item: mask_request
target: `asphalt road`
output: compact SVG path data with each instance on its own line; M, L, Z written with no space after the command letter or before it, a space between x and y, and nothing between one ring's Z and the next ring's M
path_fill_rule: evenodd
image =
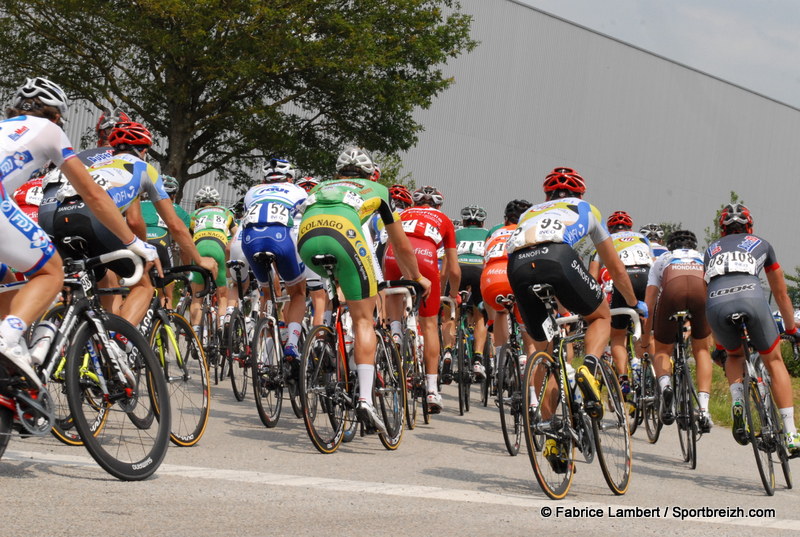
M0 484L3 490L3 535L186 535L192 537L234 535L401 535L405 536L486 535L589 535L619 533L643 535L797 535L800 530L799 491L785 489L779 473L776 495L768 498L762 489L751 448L735 444L728 429L718 427L700 439L697 470L690 470L681 460L675 427L666 428L657 444L650 445L642 429L634 435L634 472L628 494L614 497L605 485L598 464L579 463L568 498L559 502L548 500L537 486L524 446L516 458L505 453L497 409L475 406L466 416L458 416L454 385L445 388L445 412L406 434L398 451L387 452L375 436L359 437L332 455L322 455L312 447L301 420L295 418L287 404L278 427L268 430L260 424L251 396L243 403L236 402L228 385L214 386L211 421L201 442L193 448L171 448L156 475L144 482L122 483L102 471L82 447L66 447L53 438L13 438L0 464ZM796 477L800 480L800 463L793 461ZM725 517L708 509L726 509Z

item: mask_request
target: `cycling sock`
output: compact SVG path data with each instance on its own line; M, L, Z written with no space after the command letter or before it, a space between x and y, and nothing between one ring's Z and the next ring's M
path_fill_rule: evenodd
M330 310L326 310L323 314L323 320L325 325L330 325L332 318L332 313Z
M438 388L437 384L438 380L438 374L426 374L426 378L427 392L430 393L438 393Z
M706 392L698 392L698 402L701 410L707 412L709 408L709 404L710 394Z
M18 317L10 315L7 315L0 324L0 336L6 341L9 346L17 344L27 328L27 324L23 320Z
M356 367L359 383L359 398L367 401L371 403L372 401L372 391L375 366L372 364L357 364Z
M502 346L496 346L495 349L495 356L499 357L501 352Z
M740 381L739 383L734 383L730 385L730 391L732 398L732 402L736 402L743 403L744 399L744 389L743 385Z
M288 326L288 339L287 344L297 346L301 332L302 328L300 323L294 322L290 322Z
M794 421L794 407L788 407L786 408L780 408L779 411L784 423L784 429L786 433L794 434L798 432L797 431Z
M666 387L670 386L670 382L671 378L669 375L664 375L660 377L659 376L658 381L659 387L662 392Z
M402 337L402 323L399 321L391 321L390 325L391 333L398 336Z

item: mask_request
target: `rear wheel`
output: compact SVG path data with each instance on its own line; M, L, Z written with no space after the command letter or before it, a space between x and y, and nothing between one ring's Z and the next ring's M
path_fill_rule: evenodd
M406 424L409 430L413 430L416 425L416 420L419 403L417 381L416 352L416 337L411 330L406 330L402 341L401 356L402 354L405 375L407 392L406 397Z
M683 372L676 376L676 402L675 406L676 410L676 422L683 459L683 461L689 463L691 469L695 469L697 461L696 447L697 435L697 419L694 413L694 403L692 394L691 379L687 377L688 371L684 370Z
M282 405L283 383L283 370L282 361L279 357L280 344L276 345L273 321L269 318L262 318L256 326L252 347L253 351L253 356L251 361L254 395L257 410L262 423L269 428L275 427L279 421Z
M12 410L4 406L0 406L0 458L2 457L10 441L12 431L13 417L14 415Z
M757 380L752 380L744 383L745 391L745 414L750 440L755 456L760 477L766 493L770 496L774 495L775 481L774 468L770 450L769 434L765 409L761 397Z
M247 389L251 381L250 377L252 370L250 363L250 347L243 315L239 310L234 310L227 327L227 337L226 348L227 362L230 368L231 383L235 398L239 401L243 401L246 397Z
M345 425L345 407L344 390L346 385L342 359L338 354L335 334L328 326L318 326L311 331L304 346L301 364L300 392L304 421L309 437L316 449L325 454L333 453L337 450L343 438Z
M601 417L592 419L598 459L605 479L610 490L617 495L625 494L630 482L632 463L632 449L628 421L629 416L616 373L610 363L604 359L599 359L601 378L599 376L601 401L604 409Z
M390 336L382 330L378 330L376 334L377 338L377 348L375 370L376 376L373 395L376 410L380 412L388 432L379 434L379 438L386 449L395 450L400 444L403 435L404 427L406 400L405 377L401 358Z
M500 414L501 427L506 448L510 456L516 456L519 452L523 430L522 417L523 400L522 385L517 358L518 353L506 344L502 348L497 357L497 395L496 399Z
M649 442L656 443L658 439L663 425L659 416L659 399L655 372L650 358L642 358L642 389L644 396L642 401L640 402L643 406L643 418Z
M469 411L469 406L470 390L472 378L471 359L466 336L462 329L458 329L457 340L456 359L458 370L456 377L458 384L459 410L460 416Z

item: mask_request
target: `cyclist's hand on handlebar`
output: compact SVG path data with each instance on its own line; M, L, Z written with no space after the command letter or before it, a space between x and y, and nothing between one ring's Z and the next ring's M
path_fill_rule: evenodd
M800 330L796 325L792 331L787 330L783 333L794 338L795 343L800 343Z
M454 301L457 306L461 305L462 303L462 298L460 294L456 294L455 296L451 295L451 297Z
M216 279L217 277L219 268L216 261L212 258L208 257L201 257L200 261L198 265L208 270L212 273L213 278Z
M125 246L128 249L148 262L155 261L158 257L158 253L155 247L135 236L133 241Z
M431 281L422 274L419 279L414 281L416 281L424 288L424 292L421 298L426 298L430 295L431 285Z
M641 317L645 319L647 318L649 313L647 305L645 302L640 300L641 301L638 301L634 309L638 312Z

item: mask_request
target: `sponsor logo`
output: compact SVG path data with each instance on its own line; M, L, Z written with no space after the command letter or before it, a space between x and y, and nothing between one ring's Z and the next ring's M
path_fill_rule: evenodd
M581 265L577 260L572 260L571 266L578 274L584 282L588 285L590 289L598 293L600 292L600 287L597 281L584 271L583 267Z
M140 463L136 463L131 465L131 469L137 470L146 468L152 464L153 462L152 458L148 457L148 458Z
M702 271L704 266L694 263L676 263L668 265L671 270L698 271Z
M498 268L492 268L485 272L486 275L505 275L507 274L507 270L502 269Z
M727 295L739 293L747 291L753 291L756 287L756 283L751 283L749 284L745 284L728 288L719 289L709 293L709 298L714 298Z
M30 130L27 126L23 126L18 129L17 129L12 133L8 136L11 140L16 141L23 135Z
M8 156L0 162L0 177L4 177L14 171L14 170L23 168L26 163L33 161L32 154L28 151L24 151L20 152L17 152L12 155Z
M709 249L708 252L710 257L712 257L721 252L722 248L721 247L718 243L714 243Z
M545 254L549 252L549 247L543 247L541 248L533 249L517 255L516 259L522 260L537 256L541 254Z
M634 242L639 238L634 236L624 235L626 236L619 237L615 237L616 240L620 242Z
M320 218L322 219L313 220L305 223L301 226L300 233L306 233L311 230L320 227L327 227L332 228L338 230L343 230L344 226L341 222L331 219Z
M49 238L43 230L39 229L34 231L31 241L31 247L37 249L47 248L50 244Z
M360 256L365 257L367 254L366 250L363 247L358 250Z
M737 248L745 251L750 252L758 246L762 241L762 240L757 237L751 235L747 235L749 236L744 237L743 241L737 245Z
M348 229L345 234L348 239L354 239L356 236L356 232L352 229Z

